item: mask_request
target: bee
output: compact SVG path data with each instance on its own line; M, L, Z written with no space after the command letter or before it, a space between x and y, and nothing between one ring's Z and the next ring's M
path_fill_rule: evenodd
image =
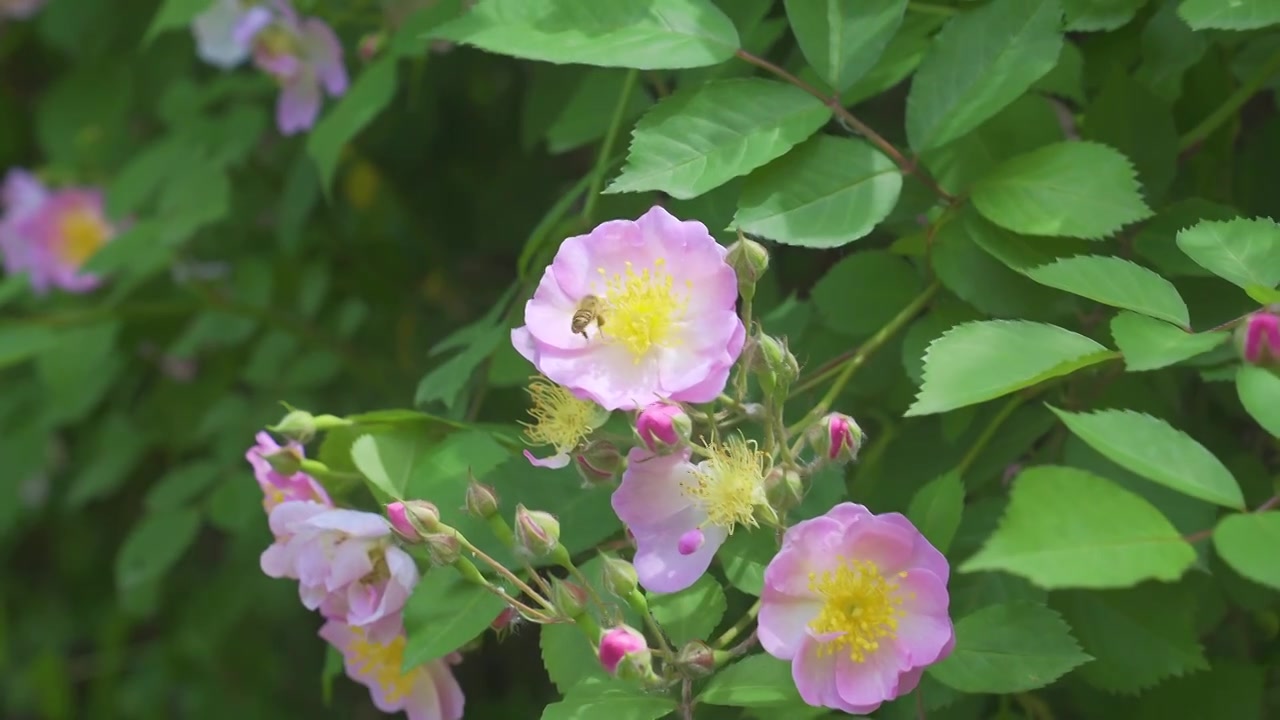
M586 329L594 320L598 329L603 327L604 319L601 309L601 301L596 295L585 295L578 305L572 317L571 326L571 333L578 334L589 340Z

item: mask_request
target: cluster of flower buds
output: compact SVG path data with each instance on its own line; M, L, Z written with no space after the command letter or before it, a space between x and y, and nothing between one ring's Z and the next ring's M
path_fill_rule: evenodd
M1236 343L1242 358L1249 364L1263 366L1280 366L1280 305L1272 305L1266 309L1250 314L1239 327L1236 334Z

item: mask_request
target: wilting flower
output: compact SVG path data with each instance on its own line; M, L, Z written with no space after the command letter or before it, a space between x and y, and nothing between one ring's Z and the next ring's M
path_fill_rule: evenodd
M337 619L361 628L373 639L380 641L394 635L400 611L420 577L416 565L408 554L391 542L391 527L386 519L376 514L346 509L329 509L312 502L283 502L271 511L269 522L277 541L261 555L261 568L270 577L299 579L301 600L308 609L319 609L326 618Z
M624 625L619 625L604 632L599 643L598 657L604 669L611 674L616 674L620 663L628 657L634 658L644 665L650 661L650 651L645 637L634 629Z
M286 0L280 0L276 3L277 13L274 22L258 31L253 38L253 56L256 65L281 83L281 92L277 105L277 124L282 134L293 134L312 127L318 116L322 99L322 90L335 99L345 93L349 78L343 63L343 50L334 32L326 23L316 18L301 20Z
M368 688L374 705L383 712L390 713L403 711L410 720L459 720L463 717L464 697L461 689L453 675L450 666L461 662L461 656L457 653L424 664L406 672L402 669L405 638L402 633L385 642L375 642L360 628L330 619L319 631L320 636L342 652L347 676Z
M553 468L564 468L570 461L570 454L592 431L606 422L611 413L590 400L580 398L564 387L550 383L541 378L534 378L527 389L534 406L528 411L535 423L523 423L527 440L532 444L553 446L555 454L546 458L537 458L528 450L524 451L525 457L535 466Z
M1237 340L1243 359L1250 364L1266 364L1280 362L1280 315L1269 309L1250 314L1237 332Z
M0 222L0 253L8 273L28 272L33 290L41 294L54 286L73 292L84 292L94 289L99 283L98 277L79 271L83 264L116 234L116 229L104 215L102 194L98 189L72 188L50 191L28 172L15 169L9 171L0 192L0 202L5 210Z
M251 464L256 479L264 494L263 503L264 509L269 513L279 504L286 501L312 501L327 507L333 505L323 487L310 476L300 471L287 474L278 471L267 458L282 453L293 455L299 462L304 456L304 450L300 444L291 441L282 447L266 432L259 432L256 436L257 443L246 452L246 460Z
M603 223L588 234L565 239L525 310L525 325L512 331L513 346L548 378L579 395L589 397L607 409L635 409L664 398L695 403L711 401L724 389L730 369L742 350L746 331L736 312L737 280L725 260L726 250L711 237L702 223L678 220L660 207L655 207L635 221L616 220Z
M710 459L692 465L690 448L665 456L651 454L640 448L632 448L621 484L612 497L612 505L619 518L628 526L638 545L634 563L641 585L652 592L675 592L690 586L707 570L715 553L738 524L757 527L757 512L770 513L765 493L764 478L768 471L767 458L754 444L735 435L723 444L709 445Z
M944 558L905 517L897 513L874 515L861 505L842 503L820 517L798 523L786 532L781 550L766 567L758 633L763 648L775 657L791 661L793 678L805 702L863 716L876 710L883 703L915 689L926 666L944 659L954 647L954 630L948 614L948 565Z
M248 59L252 48L252 41L256 34L272 22L273 16L269 8L260 4L250 4L243 0L215 0L211 7L196 17L192 25L199 57L207 63L225 69L235 67Z

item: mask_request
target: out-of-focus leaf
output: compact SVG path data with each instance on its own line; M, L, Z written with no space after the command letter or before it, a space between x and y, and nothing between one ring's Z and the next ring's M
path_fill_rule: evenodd
M122 594L161 576L180 559L197 535L201 522L201 513L195 509L188 508L152 512L142 517L126 538L116 558L116 588Z
M841 0L786 0L785 7L792 30L807 60L829 86L838 92L843 92L873 66L901 24L908 4L905 0L869 0L852 4Z
M1275 373L1263 368L1244 364L1239 370L1236 377L1237 392L1242 404L1248 413L1268 432L1274 436L1280 438L1280 378Z

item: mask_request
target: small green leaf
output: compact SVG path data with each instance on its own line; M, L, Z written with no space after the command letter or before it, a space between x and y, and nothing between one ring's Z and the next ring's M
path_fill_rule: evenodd
M1229 339L1229 333L1223 332L1192 333L1160 320L1126 311L1116 315L1111 322L1111 332L1117 346L1123 355L1127 370L1133 372L1159 369L1200 355L1221 345Z
M464 16L435 29L429 37L451 40L492 52L532 60L648 70L690 68L717 64L730 58L740 45L735 25L710 0L611 0L607 4L592 0L482 0Z
M1275 589L1280 589L1280 564L1276 558L1276 551L1280 546L1280 512L1266 512L1260 513L1227 515L1215 528L1213 535L1215 549L1225 562L1244 577Z
M696 197L779 157L823 126L831 115L824 102L789 84L757 78L740 78L712 82L682 90L666 98L641 118L633 133L627 164L605 192L633 192L660 190L682 200Z
M213 5L214 0L163 0L160 6L148 27L143 40L144 45L148 44L158 35L164 32L178 28L189 26L195 18Z
M805 58L827 85L841 94L873 67L902 23L908 2L904 0L863 0L859 2L847 2L843 0L785 0L787 18Z
M750 656L716 674L697 698L699 702L714 705L723 705L739 707L765 707L795 703L800 698L793 679L790 663L765 654Z
M1138 11L1148 0L1062 0L1066 16L1066 27L1067 31L1082 32L1108 30L1114 30L1126 24L1134 18Z
M890 159L863 141L819 135L798 146L784 156L748 175L733 224L743 231L786 244L822 248L838 247L865 236L892 211L897 202L902 183L902 174Z
M1280 377L1270 370L1250 365L1242 365L1237 372L1236 379L1237 393L1245 409L1264 429L1275 437L1280 438Z
M354 81L348 91L333 108L327 111L308 136L306 142L307 153L313 158L319 173L321 188L330 189L344 147L392 101L396 90L396 70L398 59L393 55L385 55L366 67Z
M1272 0L1183 0L1178 9L1178 13L1193 30L1219 29L1224 30L1252 30L1280 23L1280 4Z
M949 20L933 41L915 76L907 99L906 128L910 147L918 152L941 146L971 131L1023 94L1031 85L1054 67L1063 43L1061 27L1062 9L1056 1L996 0L973 10L966 10Z
M0 368L21 362L56 345L61 335L47 327L38 325L9 325L0 327Z
M502 599L482 586L464 581L456 576L433 574L418 583L404 607L403 620L407 640L403 655L403 671L408 671L430 661L446 656L481 634L489 627L506 605Z
M404 483L407 483L407 473L401 477L401 486L397 488L382 461L379 449L379 439L372 435L363 435L355 440L351 447L352 461L369 482L387 498L394 500L402 500ZM409 455L407 469L412 467L412 455Z
M494 325L486 325L479 328L479 334L467 344L463 350L434 368L422 377L415 393L414 403L419 407L440 401L448 410L453 407L477 368L509 335L509 331Z
M734 533L724 544L717 557L723 564L725 576L736 589L751 595L758 596L762 593L764 570L777 551L777 545L771 533L762 531Z
M1002 227L1023 234L1099 239L1110 235L1126 225L1149 217L1152 213L1141 196L1133 167L1126 157L1114 149L1097 143L1069 141L1052 144L1010 159L994 169L974 186L972 200L983 216Z
M585 680L607 681L608 676L604 671L594 648L577 626L569 623L541 625L538 629L541 653L543 663L549 677L562 694L566 694Z
M1085 297L1100 303L1133 311L1173 323L1185 328L1190 326L1189 314L1185 303L1172 283L1148 269L1121 258L1106 256L1076 256L1033 268L1026 272L1027 277L1045 285Z
M138 463L146 446L146 441L140 430L126 412L118 411L97 422L93 430L91 449L71 483L66 502L75 509L87 502L109 495L116 490Z
M1154 94L1128 72L1116 69L1086 109L1082 137L1110 146L1123 153L1134 163L1149 201L1162 197L1176 175L1178 152L1178 134L1170 104Z
M676 593L662 594L650 594L648 600L652 614L673 642L682 645L692 640L706 639L719 623L727 607L727 601L718 581L707 575L703 575L690 587Z
M1198 442L1161 419L1129 410L1104 410L1092 413L1071 413L1050 407L1071 431L1104 456L1128 470L1155 482L1193 497L1230 508L1243 509L1244 501L1238 484L1226 466Z
M933 546L945 554L948 550L960 523L964 507L965 488L959 476L954 473L947 473L930 482L915 493L906 515Z
M952 328L929 345L924 358L923 384L914 402L905 414L909 416L933 414L986 401L1111 358L1115 355L1093 340L1053 325L1023 321L992 320L966 323Z
M1054 466L1037 466L1024 471L1015 481L1008 506L998 528L979 552L960 566L960 572L1001 570L1022 576L1045 588L1127 588L1145 579L1175 580L1195 561L1196 553L1172 524L1152 504L1108 480L1078 469Z
M117 555L115 569L117 591L122 595L144 584L160 577L180 559L197 535L201 525L201 512L193 507L175 510L151 512L143 516L126 538Z
M987 606L963 618L955 624L955 650L948 658L928 669L927 673L943 684L966 693L989 693L1000 694L1022 692L1046 686L1076 667L1092 659L1081 651L1068 626L1057 613L1042 605L1027 603Z
M918 272L908 261L885 250L867 250L853 253L843 258L828 270L811 290L811 300L826 326L840 333L857 338L868 337L908 306L920 290L921 282ZM858 312L850 312L850 308L859 308Z
M344 670L344 658L342 652L333 645L328 645L325 656L325 660L321 676L322 701L326 708L331 707L333 682Z
M648 692L639 687L616 680L585 681L571 688L561 701L546 706L541 715L541 720L594 720L605 718L612 720L657 720L676 710L677 704L674 699L660 694Z
M1204 221L1177 233L1177 245L1197 264L1246 290L1251 286L1273 288L1280 284L1280 225L1267 218L1250 219L1239 218L1227 221Z
M210 460L201 460L183 464L168 470L149 490L145 499L148 509L154 511L173 511L188 503L215 482L219 477L219 466Z

